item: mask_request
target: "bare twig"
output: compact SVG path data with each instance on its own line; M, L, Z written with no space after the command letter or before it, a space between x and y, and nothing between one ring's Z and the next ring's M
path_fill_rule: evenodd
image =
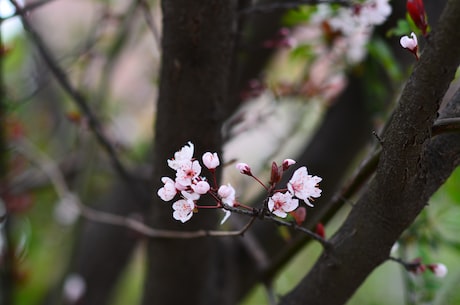
M95 135L98 141L107 153L116 171L122 178L128 181L132 181L132 176L124 166L120 160L115 149L103 132L103 129L99 120L95 114L91 109L86 98L75 88L72 85L66 74L57 63L48 49L44 42L29 22L21 7L16 0L10 0L16 9L17 12L21 17L24 28L29 34L30 37L37 47L40 54L58 82L77 105L87 118L89 126Z
M432 134L433 136L450 132L460 132L460 118L444 118L442 119L438 119L434 124L432 128Z

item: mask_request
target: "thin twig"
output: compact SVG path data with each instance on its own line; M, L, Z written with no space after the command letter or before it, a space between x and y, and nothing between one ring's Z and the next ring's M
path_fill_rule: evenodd
M95 135L98 141L107 153L117 173L124 179L128 181L132 181L132 176L124 166L120 160L114 147L104 134L102 126L97 117L93 112L83 94L73 87L65 72L61 69L43 41L36 31L35 31L22 10L21 6L17 2L16 0L9 0L15 7L17 12L21 17L24 28L29 34L30 37L37 47L40 54L60 85L67 93L77 105L84 114L88 121L89 126Z
M441 119L437 119L432 128L432 136L439 135L444 133L453 132L460 132L460 118L445 118Z

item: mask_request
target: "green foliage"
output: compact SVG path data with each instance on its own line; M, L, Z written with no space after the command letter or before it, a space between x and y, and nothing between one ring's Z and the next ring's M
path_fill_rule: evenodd
M396 36L399 37L404 35L408 35L411 31L412 28L411 25L407 19L399 19L396 26L388 31L386 35L388 37Z
M403 78L403 74L400 67L389 46L387 42L380 38L376 37L369 42L368 47L369 54L376 62L380 63L392 81L400 82Z
M311 45L303 44L301 45L300 45L291 50L290 54L291 58L295 60L298 59L307 59L311 58L314 54Z
M286 26L294 26L308 21L313 13L317 11L316 6L300 6L299 8L291 10L286 14L285 15L282 21L282 24Z
M443 187L444 191L445 190L446 194L453 204L460 206L460 194L459 190L460 182L460 168L457 168L452 174L450 178L448 179Z

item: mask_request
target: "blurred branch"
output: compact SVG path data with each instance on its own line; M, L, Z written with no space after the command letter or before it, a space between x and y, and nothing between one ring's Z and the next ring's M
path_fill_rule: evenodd
M56 0L43 0L41 1L37 1L27 4L22 7L16 7L16 11L11 15L6 17L0 18L0 23L6 20L13 18L17 16L22 16L32 12L32 11L52 2Z
M128 181L132 180L132 176L124 166L118 157L115 149L107 138L103 132L101 124L95 113L91 109L86 98L75 88L72 85L66 74L57 63L50 52L42 39L34 29L28 20L26 15L16 0L9 0L15 7L17 12L21 17L24 28L29 34L30 37L37 47L41 56L59 83L62 87L77 105L87 118L89 126L95 135L97 140L107 153L117 173L124 179Z
M0 305L7 305L12 303L12 293L14 285L13 265L14 261L14 251L11 244L10 229L11 216L6 213L8 213L6 204L3 200L4 194L6 190L7 181L8 161L6 112L7 108L4 82L3 65L5 56L2 33L2 29L0 27L0 114L0 292Z
M161 52L161 39L159 31L156 26L151 12L149 3L145 0L139 0L139 3L142 8L142 13L143 11L144 18L149 29L152 33L154 38L155 44L159 55Z

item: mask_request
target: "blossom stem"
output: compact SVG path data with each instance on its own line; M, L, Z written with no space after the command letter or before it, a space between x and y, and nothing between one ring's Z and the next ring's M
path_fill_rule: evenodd
M248 210L253 210L253 207L248 206L240 203L239 202L235 202L234 207L242 207Z
M269 191L269 188L259 179L255 176L251 174L250 176L254 179L261 185L263 186L266 191Z
M215 172L215 169L210 169L211 175L212 173L212 177L214 188L218 189L216 188L218 188L217 180Z
M223 207L219 204L215 204L217 205L209 205L211 206L203 205L196 205L195 204L196 208L201 209L214 209Z

